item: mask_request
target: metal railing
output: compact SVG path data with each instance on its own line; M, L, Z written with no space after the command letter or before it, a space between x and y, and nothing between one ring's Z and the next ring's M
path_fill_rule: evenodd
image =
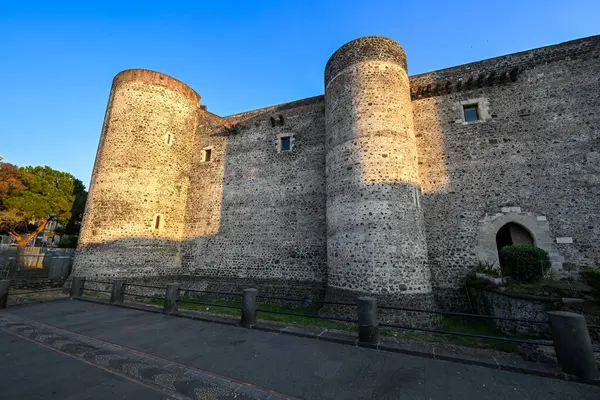
M386 310L393 310L398 311L413 312L434 314L450 316L456 316L472 318L490 319L511 321L518 322L537 324L549 324L549 321L537 320L532 320L509 317L495 316L479 314L464 313L458 312L452 312L433 310L427 310L408 308L399 307L391 306L378 306L379 309Z
M337 321L341 322L358 323L358 319L354 319L341 317L329 316L324 316L309 314L298 313L282 311L271 310L263 309L258 309L257 307L256 311L259 312L275 314L301 317L318 319L325 320Z
M214 291L202 290L185 288L181 288L177 290L182 291L199 293L214 294L230 296L242 296L242 293L228 292L218 291Z
M110 303L123 303L125 296L156 300L163 303L163 312L169 314L178 314L178 304L186 304L240 310L242 326L251 327L257 323L257 314L262 313L334 321L358 325L358 343L373 346L379 345L379 328L384 328L477 338L488 340L547 346L555 345L557 352L571 351L593 357L591 342L584 344L580 341L558 339L563 332L556 329L563 329L576 330L584 337L589 337L588 329L600 329L600 325L586 325L580 314L566 313L549 314L550 320L537 320L434 310L427 310L404 307L388 306L377 306L375 298L369 297L359 297L355 303L259 295L257 289L246 289L241 293L180 288L178 284L170 284L163 286L127 283L123 280L116 280L112 282L74 277L71 286L70 297L81 297L86 291L105 293L110 293ZM466 318L477 318L487 320L497 320L540 325L549 325L553 340L537 340L505 336L498 336L400 324L380 322L377 316L378 310L396 312L411 312ZM257 299L296 302L304 304L308 303L356 308L356 319L344 316L310 314L301 312L268 309L257 303ZM235 305L180 297L181 292L237 297L241 297L241 303ZM4 308L9 294L10 280L0 281L0 307ZM164 291L162 295L126 292L128 288L147 289L151 291ZM84 286L88 282L103 285L112 284L112 291ZM41 293L62 290L62 288L39 290L18 294ZM554 328L551 322L553 318L560 322Z
M176 302L179 303L183 303L201 305L226 308L242 310L242 306L236 306L220 304L207 302L191 300L187 299L177 299Z
M256 295L253 314L263 313L342 322L355 324L359 324L360 319L329 315L320 315L281 310L273 310L256 306L256 299L265 300L273 300L287 302L295 302L301 304L312 304L348 307L357 307L357 303L334 301L317 300L308 298L296 298L280 296ZM551 344L546 340L535 340L506 336L496 336L431 328L381 322L377 325L382 328L388 328L409 331L416 331L448 335L452 335L494 340L542 345ZM466 318L474 318L486 320L499 320L538 325L549 325L549 320L534 320L519 318L446 311L418 309L414 308L390 306L377 306L377 310L424 313L446 316ZM173 304L188 304L227 309L245 310L241 301L240 305L224 304L208 300L182 298L178 295L183 292L234 297L244 297L243 293L177 287L177 297L173 300ZM161 286L122 282L123 287L121 297L126 296L130 297L155 300L166 303L166 295L154 295L136 292L132 293L124 289L128 287L155 290L165 290L167 286ZM104 293L111 293L114 297L114 291L98 289L85 288L85 291L92 291ZM111 282L99 280L86 280L89 282L103 284L110 284ZM595 325L588 325L592 330L600 327ZM116 303L121 299L111 299Z
M414 327L397 324L392 324L380 323L379 326L384 327L399 329L418 331L424 332L444 334L461 336L468 337L479 338L483 339L504 341L509 342L533 344L538 345L552 345L552 342L547 340L535 340L523 339L511 337L503 337L469 333L437 329Z
M33 291L25 292L9 292L8 295L11 296L17 296L35 294L40 294L52 292L63 291L65 290L62 288L54 288L52 289L42 289Z
M129 283L122 281L122 295L120 299L111 298L111 301L116 302L121 302L125 295L134 298L141 298L160 301L164 301L164 295L150 295L142 293L135 293L127 292L127 288L139 288L164 291L165 287L163 286L149 285ZM118 294L114 293L115 289L113 287L113 292L112 297L118 297Z
M0 252L0 279L16 279L14 278L34 279L38 277L58 279L65 279L69 276L72 265L73 254L65 249L53 249L33 247L28 247L23 250L25 254L20 254L17 248L7 250ZM36 253L26 253L32 251Z
M67 293L63 286L66 281L62 279L59 283L55 280L44 278L38 278L27 280L21 279L4 280L0 280L0 308L5 308L9 302L9 297L12 305L26 302L37 301L47 301L53 299L53 296L48 297L44 295L62 292ZM42 295L38 297L31 297L31 295Z
M186 304L190 304L206 306L211 307L217 307L229 309L234 309L242 311L241 305L239 306L230 305L214 303L207 301L196 300L179 298L179 292L188 292L204 294L220 295L225 296L238 297L243 295L240 293L217 291L204 290L185 288L178 288L177 292L178 294L178 298L175 300L177 304L181 303Z

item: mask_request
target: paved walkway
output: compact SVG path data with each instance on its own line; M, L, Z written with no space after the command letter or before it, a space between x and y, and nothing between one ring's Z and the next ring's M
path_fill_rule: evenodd
M600 399L600 387L468 365L361 348L297 337L215 324L86 302L68 300L56 302L10 308L0 313L0 397L4 399L54 398L59 399L152 399L156 398L237 399L279 399L294 398L317 399L520 399Z

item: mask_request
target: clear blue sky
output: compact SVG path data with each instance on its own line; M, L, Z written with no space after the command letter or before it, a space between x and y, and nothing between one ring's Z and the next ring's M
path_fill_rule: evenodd
M445 1L307 0L277 1L101 1L18 1L0 0L0 157L18 165L46 165L72 173L88 186L112 79L121 69L144 68L160 71L185 82L197 91L211 112L227 115L323 93L323 73L326 61L337 48L355 38L367 35L382 35L398 40L406 50L411 75L600 33L600 0Z

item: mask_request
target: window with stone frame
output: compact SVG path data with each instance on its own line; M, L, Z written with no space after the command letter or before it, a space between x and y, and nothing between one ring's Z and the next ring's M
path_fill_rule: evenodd
M210 162L212 158L212 149L210 148L208 148L203 150L202 159L203 162Z
M156 214L154 217L153 225L152 226L153 230L158 231L162 230L164 227L165 219L164 221L164 216L161 214Z
M463 109L464 121L467 122L477 121L480 120L479 109L479 108L478 104L471 104L467 105L463 105Z
M291 151L291 136L284 136L280 138L280 151L284 152L285 151Z

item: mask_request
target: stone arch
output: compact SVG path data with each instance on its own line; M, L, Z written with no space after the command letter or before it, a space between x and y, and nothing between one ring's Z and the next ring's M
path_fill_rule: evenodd
M503 225L496 233L496 245L499 255L502 248L506 246L522 244L520 245L526 245L535 246L535 239L532 233L525 227L515 222L511 221ZM502 261L501 257L499 257L501 263Z
M552 262L552 267L556 270L562 270L562 260L555 248L553 241L550 236L550 229L546 217L529 212L525 213L518 211L511 211L490 216L486 216L480 223L478 234L476 253L479 261L492 265L496 268L500 268L500 263L496 239L499 230L508 224L514 224L521 227L531 236L534 245L548 252Z

